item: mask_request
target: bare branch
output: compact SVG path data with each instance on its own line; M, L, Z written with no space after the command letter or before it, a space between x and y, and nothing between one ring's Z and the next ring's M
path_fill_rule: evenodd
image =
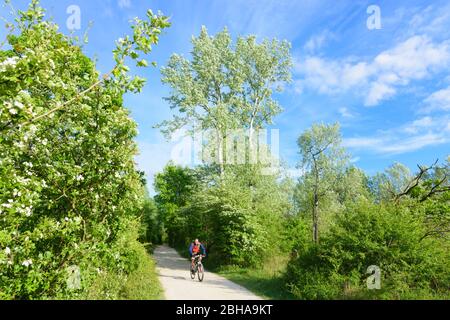
M425 201L430 197L435 194L441 193L445 192L450 191L450 186L444 186L441 188L440 188L448 179L448 177L446 173L443 178L431 188L429 192L424 196L420 199L420 202L424 202Z
M432 165L428 167L424 167L419 165L417 165L420 171L419 172L412 180L408 182L407 186L403 189L403 191L399 193L394 196L394 201L397 202L399 201L401 197L405 196L411 193L413 189L417 187L425 174L430 170L435 167L438 162L438 158Z

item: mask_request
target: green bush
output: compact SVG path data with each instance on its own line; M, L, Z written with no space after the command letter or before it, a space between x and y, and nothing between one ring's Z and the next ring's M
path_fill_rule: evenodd
M409 210L407 206L389 204L378 205L365 201L360 201L347 207L337 218L336 222L324 236L318 245L299 244L298 256L294 257L288 267L286 279L292 293L302 299L372 298L391 299L425 298L430 297L444 297L449 295L449 255L441 241L434 239L422 239L426 231L422 219ZM367 269L371 264L381 268L381 290L368 290L366 285Z
M133 37L118 43L114 55L116 67L110 75L101 78L93 61L86 57L75 40L60 33L56 24L44 20L44 10L33 0L26 12L19 11L15 26L7 37L8 45L0 53L0 282L0 299L47 299L82 298L89 294L91 288L98 286L104 298L115 297L125 278L139 267L142 251L136 241L139 227L137 220L145 201L145 187L134 163L137 147L133 140L137 133L136 124L129 116L129 112L123 105L123 95L128 92L138 92L143 86L142 80L128 76L124 61L130 54L130 47L135 50L132 58L150 52L151 45L157 42L160 29L166 26L165 18L148 14L149 21L135 20ZM69 289L67 285L68 271L76 265L81 273L81 289Z

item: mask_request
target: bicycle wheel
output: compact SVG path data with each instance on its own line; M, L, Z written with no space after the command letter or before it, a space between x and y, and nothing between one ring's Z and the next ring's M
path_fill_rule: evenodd
M202 264L199 264L198 267L198 279L201 283L203 281L204 277L204 269Z
M194 280L195 278L195 274L197 271L197 263L194 263L194 269L192 269L192 264L191 267L189 268L189 272L191 275L191 279Z
M195 267L193 271L192 267L191 265L190 270L190 274L192 281L195 277L195 272L196 274Z

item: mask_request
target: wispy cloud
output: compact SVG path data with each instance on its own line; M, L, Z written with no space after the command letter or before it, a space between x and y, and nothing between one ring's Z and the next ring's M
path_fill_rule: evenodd
M437 118L425 117L415 120L400 127L384 131L380 131L376 135L367 137L356 137L344 139L343 144L346 148L361 150L366 150L381 154L400 154L419 150L426 147L444 144L450 142L450 117Z
M419 150L425 147L443 144L449 142L449 138L439 134L431 133L424 135L418 135L401 140L390 137L370 138L352 138L344 140L344 146L355 149L364 149L381 154L400 154Z
M299 1L281 0L277 1L269 0L237 0L233 1L225 0L219 0L215 1L180 1L180 3L185 2L187 7L186 11L193 13L188 19L195 24L204 24L211 30L218 26L227 26L232 33L237 34L254 34L260 37L275 37L292 41L302 34L309 24L313 23L318 16L323 12L323 8L326 2L322 0L310 1Z
M311 36L304 46L304 50L310 54L314 54L315 53L319 50L323 48L326 44L328 42L336 37L333 33L328 30L324 30L318 34Z
M355 117L355 113L354 115L347 107L342 107L338 109L339 114L344 118L353 118Z
M433 111L450 111L450 85L449 87L437 91L433 93L424 100L425 106L419 111L422 113L429 113Z
M430 5L423 9L419 10L413 14L412 13L412 18L409 19L409 29L417 33L429 34L434 36L446 38L450 32L449 28L450 22L450 4L448 4L439 7L434 5Z
M130 8L131 6L131 0L118 0L118 4L119 8Z
M413 134L417 134L420 130L424 129L431 128L435 125L434 121L431 117L427 116L422 118L415 120L411 123L405 126L404 125L403 131L407 133Z

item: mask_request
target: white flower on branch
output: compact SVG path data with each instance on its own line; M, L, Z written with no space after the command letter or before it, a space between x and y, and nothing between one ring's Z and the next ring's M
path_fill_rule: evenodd
M0 64L0 72L5 72L8 68L12 68L16 66L18 59L18 57L12 57L8 58L2 62Z
M22 262L22 264L23 266L28 267L31 265L32 265L32 260L30 259L28 259Z
M15 101L14 104L14 106L20 109L23 109L24 107L24 106L21 102L17 101Z

